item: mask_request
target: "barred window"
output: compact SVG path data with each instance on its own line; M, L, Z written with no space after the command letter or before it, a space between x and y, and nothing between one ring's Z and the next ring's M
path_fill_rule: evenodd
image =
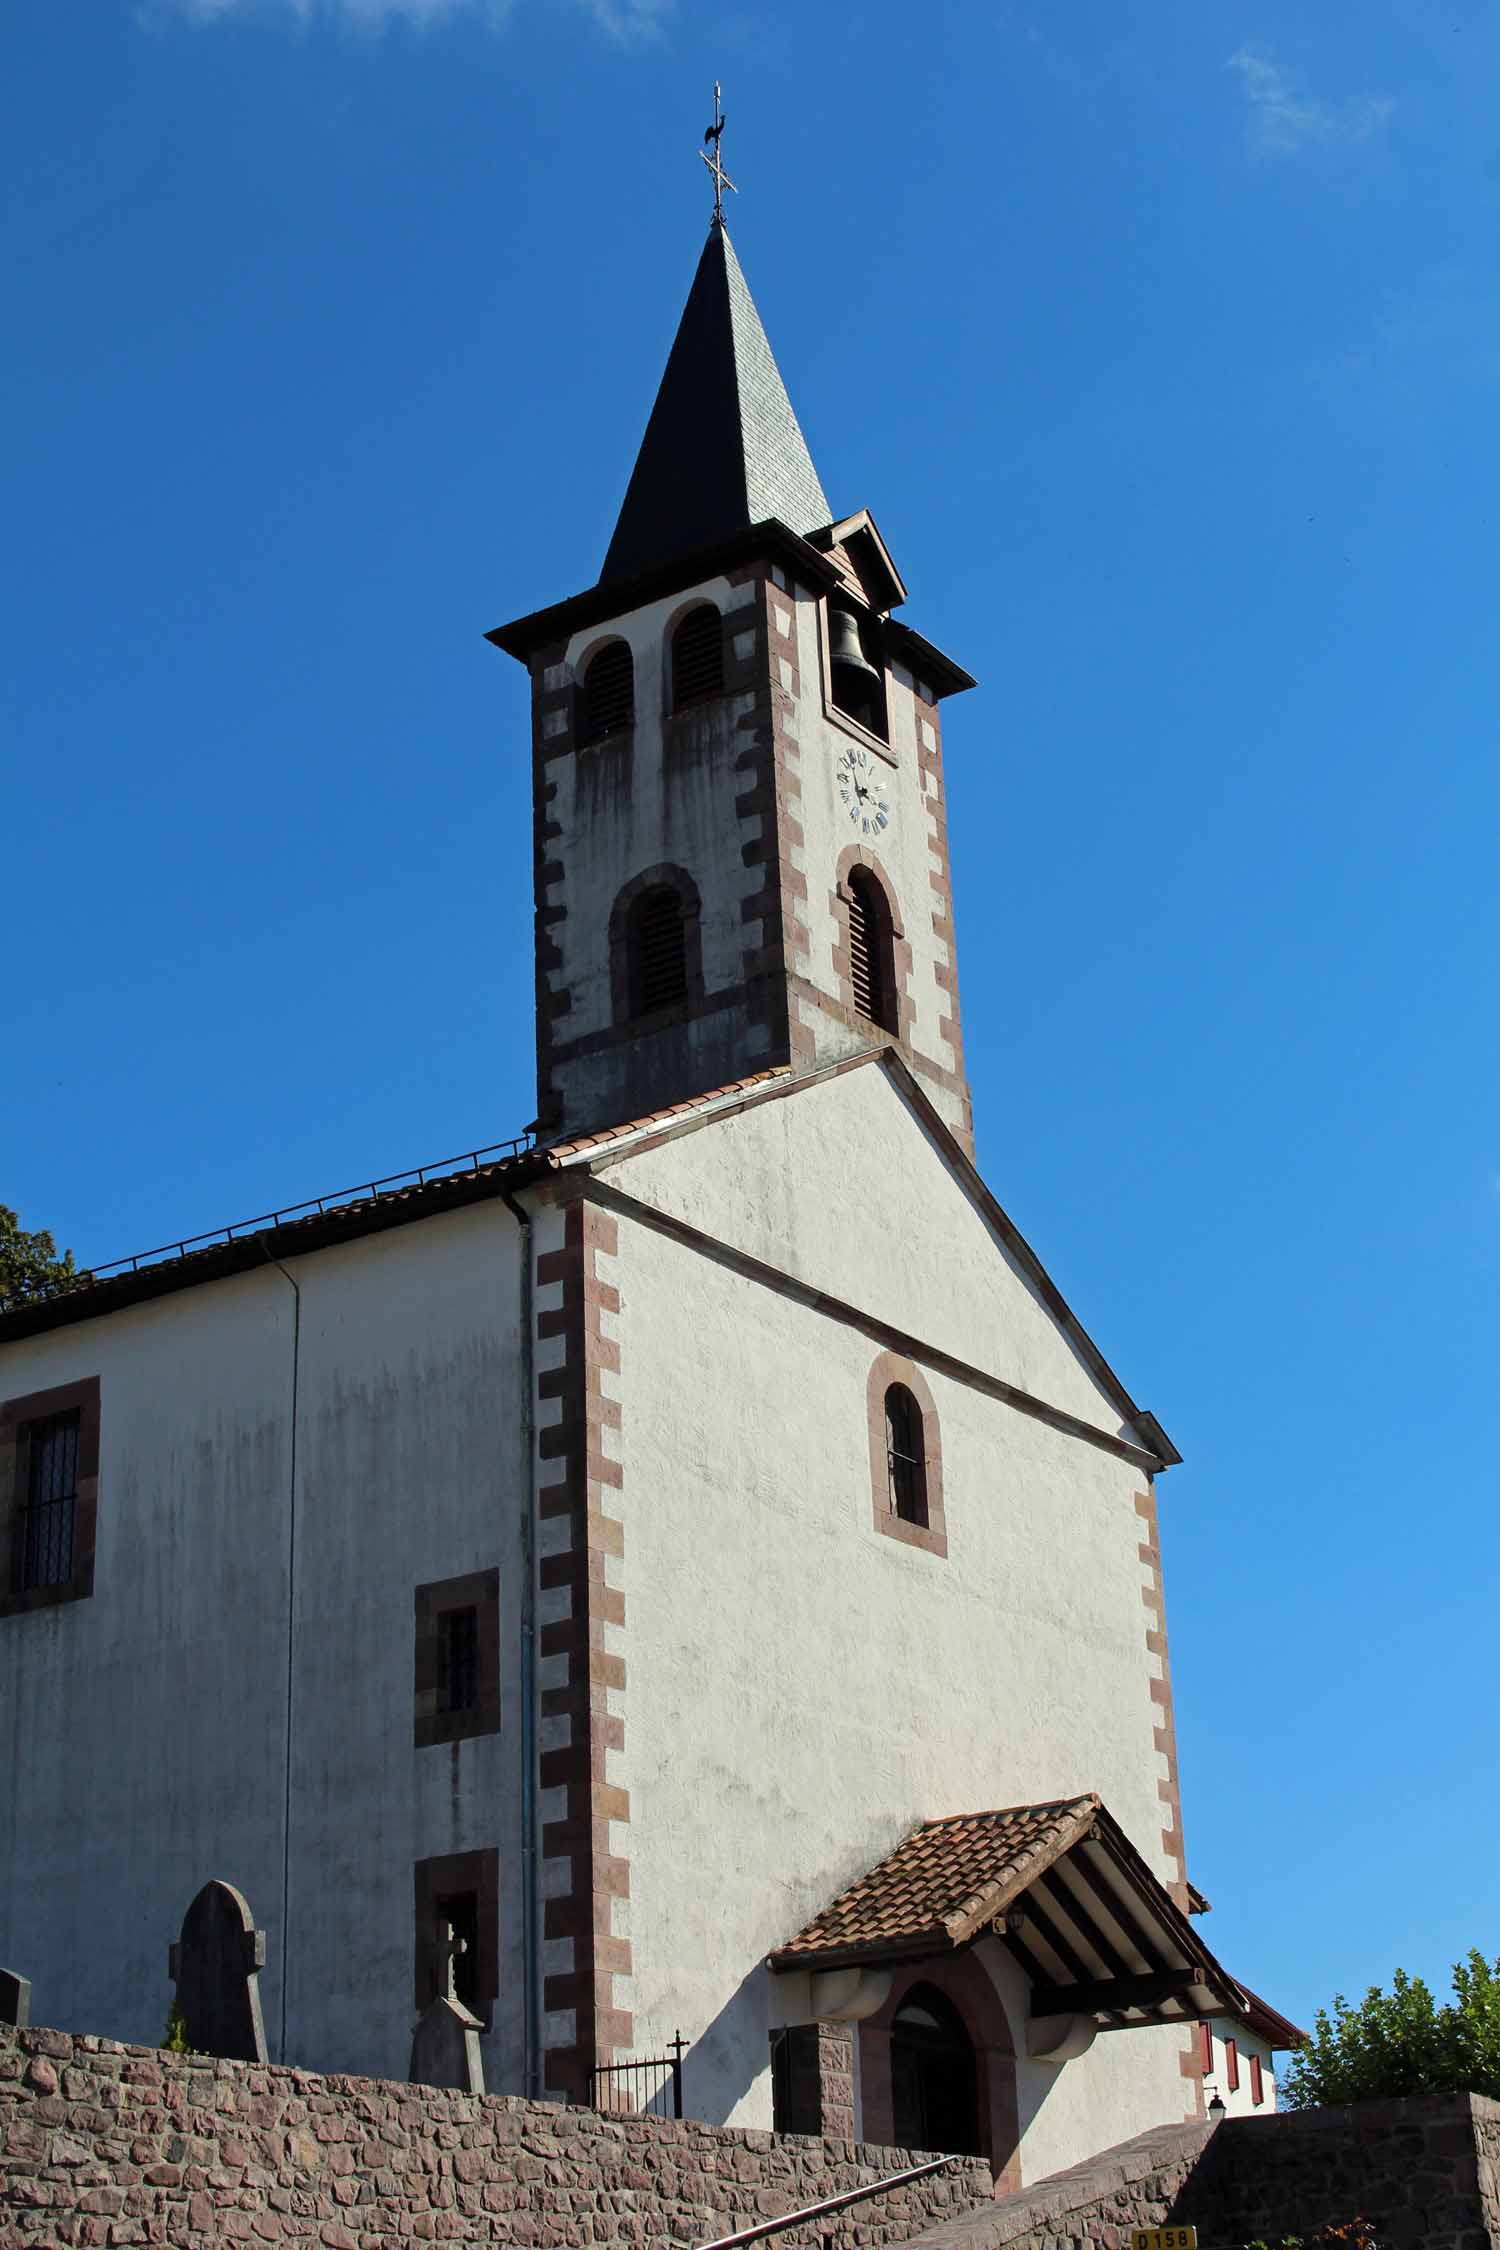
M671 662L673 707L676 711L719 695L723 689L723 634L719 611L709 604L691 610L678 626L672 640Z
M892 1512L902 1521L926 1527L928 1518L923 1420L921 1410L911 1392L902 1384L893 1384L885 1392L885 1409L889 1500Z
M879 884L864 868L854 868L849 877L849 934L851 982L855 1009L864 1019L892 1033L898 1029L894 1006L894 970L889 907Z
M75 1511L77 1502L80 1414L72 1410L32 1424L25 1430L26 1460L25 1498L16 1523L13 1590L21 1594L36 1588L66 1586L73 1576Z
M633 664L630 648L622 639L609 642L595 654L584 673L577 740L587 746L631 725L634 719Z
M687 996L687 950L682 901L677 892L668 885L659 885L645 891L632 905L629 924L630 1002L632 1015L642 1015L684 1001Z

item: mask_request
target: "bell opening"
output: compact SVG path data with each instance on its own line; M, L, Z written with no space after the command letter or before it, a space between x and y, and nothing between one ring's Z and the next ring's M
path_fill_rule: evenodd
M866 633L858 616L850 609L831 605L828 618L832 699L836 707L882 740L889 739L883 675L870 658L865 645Z

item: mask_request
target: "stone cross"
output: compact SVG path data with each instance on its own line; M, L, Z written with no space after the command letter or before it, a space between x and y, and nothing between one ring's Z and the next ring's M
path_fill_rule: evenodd
M169 1949L169 1972L176 1985L176 2011L182 2018L189 2048L222 2057L264 2063L268 2060L257 1974L265 1963L265 1933L255 1928L246 1898L231 1885L215 1879L203 1887L186 1910L179 1940Z
M29 1980L16 1973L0 1968L0 2024L23 2028L29 2025L31 1988Z
M479 2039L482 2023L457 1998L455 1986L456 1964L468 1947L446 1920L438 1928L438 1956L443 1989L422 2014L413 2033L409 2073L410 2082L483 2094L485 2090Z
M459 1936L451 1923L445 1921L439 1927L439 1955L441 1963L442 1988L443 1996L452 2001L457 2001L456 1980L458 1961L468 1950L468 1941Z

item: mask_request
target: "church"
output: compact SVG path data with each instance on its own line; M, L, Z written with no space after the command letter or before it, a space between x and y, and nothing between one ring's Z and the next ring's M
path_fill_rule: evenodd
M904 617L908 590L867 506L838 514L825 495L721 215L714 216L598 582L488 635L531 679L538 1117L515 1141L145 1258L0 1319L0 1505L9 1571L0 1605L0 1677L9 1743L0 1834L0 1959L32 1979L37 2021L154 2044L171 2001L166 1952L188 1899L213 1876L240 1887L265 1931L264 2020L270 2058L317 2070L403 2077L415 2016L443 1985L450 1928L491 2089L616 2107L676 2049L689 2117L985 2156L1008 2187L1220 2101L1270 2105L1273 2051L1299 2036L1215 1959L1184 1856L1155 1481L1179 1459L1156 1415L1138 1405L975 1168L949 861L942 714L975 680Z

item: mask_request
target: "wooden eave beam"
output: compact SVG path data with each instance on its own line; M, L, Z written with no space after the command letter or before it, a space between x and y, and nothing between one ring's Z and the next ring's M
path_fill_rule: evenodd
M1069 2014L1107 2014L1133 2008L1155 2009L1170 2001L1185 2001L1204 1980L1195 1969L1170 1974L1106 1980L1068 1986L1042 1985L1032 1990L1031 2017L1036 2019Z

